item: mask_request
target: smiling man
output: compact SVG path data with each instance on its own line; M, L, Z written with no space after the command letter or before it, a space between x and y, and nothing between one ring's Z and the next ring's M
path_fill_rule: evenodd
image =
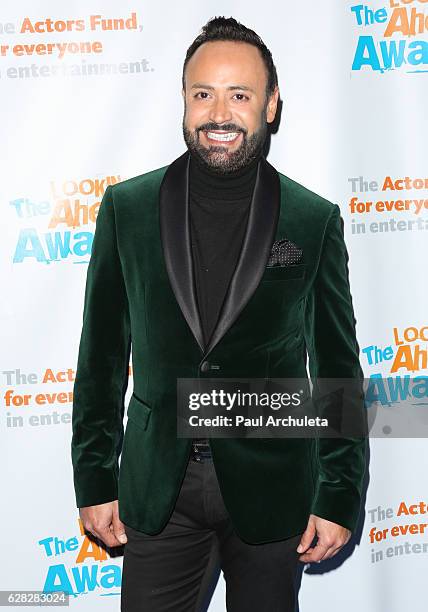
M272 74L267 73L267 68L258 48L250 44L239 44L235 41L214 39L201 45L198 40L188 50L183 75L183 95L185 103L185 114L183 122L183 132L186 143L191 153L202 162L208 171L222 175L229 174L244 168L260 155L267 136L267 124L272 122L275 117L279 92L276 82L276 72L272 63ZM272 61L266 53L266 61Z
M83 323L74 390L72 454L76 499L85 528L111 547L125 543L122 588L123 612L174 610L179 612L204 610L221 569L226 582L226 603L228 612L294 611L296 600L296 573L299 562L317 562L330 558L342 548L357 525L365 464L365 439L333 439L177 438L177 378L307 378L307 359L312 377L362 378L340 208L279 172L265 160L264 147L269 126L276 116L279 94L277 75L270 51L256 33L231 18L218 17L209 21L187 51L183 69L183 134L188 150L169 165L107 188L100 206L87 279ZM134 380L124 440L123 421L131 342Z

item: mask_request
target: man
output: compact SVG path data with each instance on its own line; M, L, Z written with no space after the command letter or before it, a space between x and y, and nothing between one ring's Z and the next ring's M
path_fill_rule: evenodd
M77 505L85 528L113 547L125 542L121 610L200 610L206 603L216 571L221 566L226 582L226 604L229 611L294 610L297 561L314 562L332 557L349 540L358 518L365 459L365 439L253 439L233 438L189 439L177 437L177 378L305 378L308 354L311 377L362 377L339 208L274 169L262 155L268 127L275 118L279 96L276 71L271 54L258 35L230 17L210 20L188 50L183 69L184 135L188 150L170 165L107 188L99 210L86 288L83 324L74 391L72 454ZM134 385L124 440L123 421L131 341Z

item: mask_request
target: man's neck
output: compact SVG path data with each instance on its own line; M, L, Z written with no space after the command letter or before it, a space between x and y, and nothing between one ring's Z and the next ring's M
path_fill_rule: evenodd
M229 200L250 196L253 190L256 178L258 165L262 155L257 156L246 165L238 170L224 174L220 174L212 170L195 155L191 153L190 168L190 189L193 194L202 197L207 197L224 199Z

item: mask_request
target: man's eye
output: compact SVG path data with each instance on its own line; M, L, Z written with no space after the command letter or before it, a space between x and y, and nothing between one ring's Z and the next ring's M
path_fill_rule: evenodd
M199 92L193 97L197 98L199 97L203 99L207 99L205 98L209 96L210 95L206 92Z
M238 101L247 100L249 100L249 97L241 93L238 93L233 96L238 98Z

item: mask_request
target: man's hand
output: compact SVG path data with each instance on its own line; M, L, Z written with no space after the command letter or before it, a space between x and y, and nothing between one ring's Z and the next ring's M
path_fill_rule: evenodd
M328 520L312 514L310 514L307 527L302 537L296 552L303 552L304 554L300 555L299 560L305 563L318 562L334 556L349 540L351 536L351 532L346 528ZM315 535L319 536L315 548L310 546Z
M100 505L90 506L80 508L80 515L85 529L104 542L109 547L119 546L127 542L124 525L119 518L119 511L118 500L114 500Z

